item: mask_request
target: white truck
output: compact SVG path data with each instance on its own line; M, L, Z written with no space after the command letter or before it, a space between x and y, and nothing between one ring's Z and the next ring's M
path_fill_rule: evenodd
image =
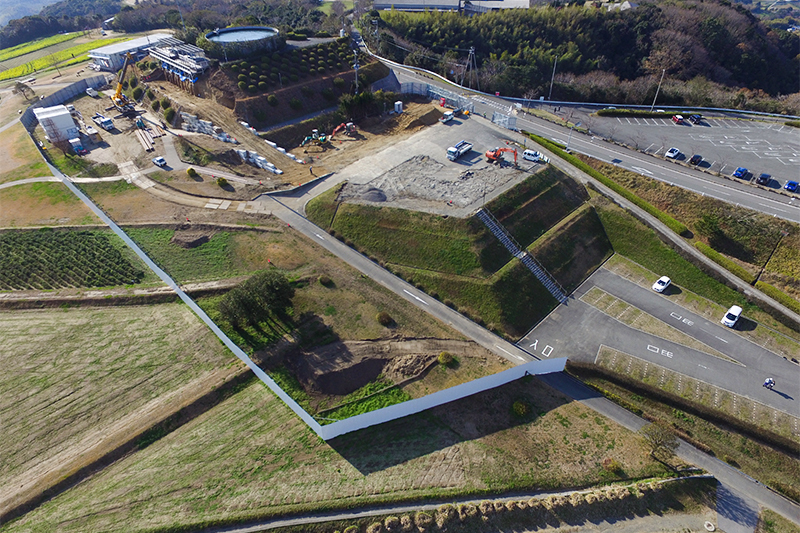
M108 131L114 130L114 125L112 120L98 113L96 113L92 118L93 121L102 128Z
M462 140L454 146L447 149L447 158L452 161L456 160L461 156L471 150L473 146L473 144L466 141L467 140Z
M98 92L93 88L90 87L86 89L86 94L92 97L96 97L98 96Z

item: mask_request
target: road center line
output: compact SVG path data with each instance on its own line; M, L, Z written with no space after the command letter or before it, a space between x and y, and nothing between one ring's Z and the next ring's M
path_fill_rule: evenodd
M405 289L403 289L403 291L417 300L421 302L425 305L429 305L426 301L419 297L415 295L409 291Z
M714 337L716 338L723 342L728 343L728 341L717 336Z
M495 345L495 347L511 356L516 358L522 361L526 360L525 359L521 357L506 350L498 345Z

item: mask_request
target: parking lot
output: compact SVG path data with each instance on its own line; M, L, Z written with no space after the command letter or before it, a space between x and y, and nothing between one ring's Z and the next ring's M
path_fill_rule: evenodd
M678 160L686 161L694 154L701 154L704 160L699 166L704 169L730 175L738 166L748 168L751 180L764 172L774 177L769 186L773 188L781 187L789 180L799 181L800 175L800 131L777 121L763 121L746 119L713 117L705 118L698 124L691 124L687 119L680 125L667 118L593 117L591 129L601 135L629 145L654 155L663 156L670 147L676 147L682 152Z

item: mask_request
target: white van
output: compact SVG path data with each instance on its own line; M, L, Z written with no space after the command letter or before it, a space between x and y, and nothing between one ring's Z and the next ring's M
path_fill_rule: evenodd
M531 150L525 150L523 153L523 159L535 162L548 163L549 159L545 156L537 151Z

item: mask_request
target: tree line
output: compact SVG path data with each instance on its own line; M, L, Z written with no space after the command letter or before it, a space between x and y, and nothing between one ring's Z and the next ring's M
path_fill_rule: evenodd
M365 28L378 22L380 39L365 31L381 54L400 62L430 69L457 80L464 77L468 49L474 47L482 90L518 96L548 96L555 60L562 83L553 88L553 98L567 98L572 81L600 71L622 82L632 82L641 78L659 77L663 71L667 79L686 81L700 77L714 83L747 88L773 95L797 92L797 80L800 75L800 39L796 34L763 25L747 10L726 0L674 0L666 3L639 5L636 9L620 12L573 5L563 7L545 6L528 9L509 9L468 17L452 12L411 13L395 11L369 12L362 21Z

